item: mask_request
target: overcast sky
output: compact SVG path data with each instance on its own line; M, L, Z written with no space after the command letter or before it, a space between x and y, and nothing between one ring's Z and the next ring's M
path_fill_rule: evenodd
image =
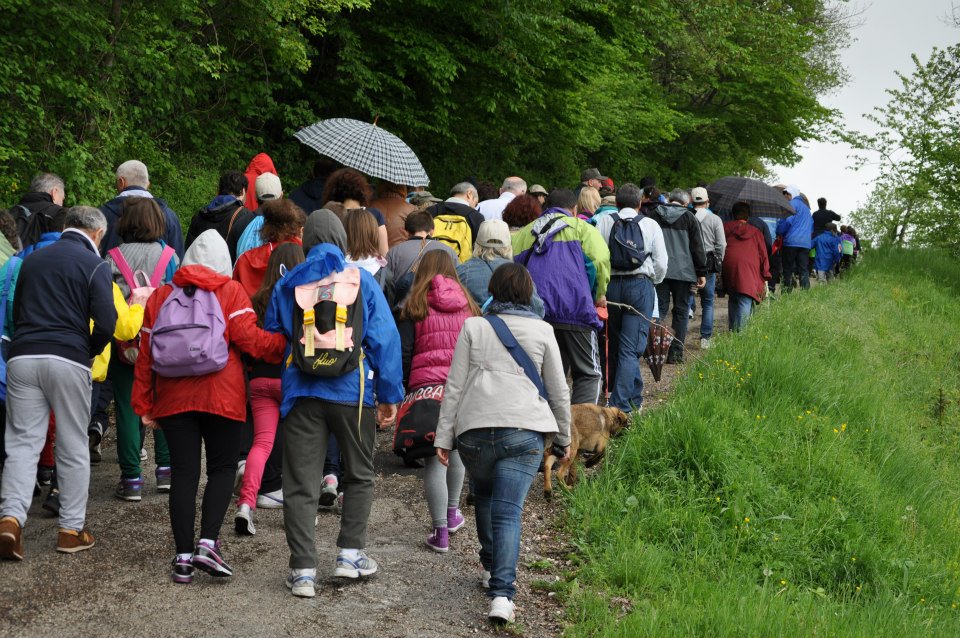
M911 54L916 52L922 61L927 59L933 47L944 47L960 41L960 30L950 25L946 19L951 9L951 0L851 0L865 10L859 21L863 23L852 32L855 41L840 55L850 77L849 83L836 93L820 98L826 106L840 110L849 126L866 131L872 130L872 125L863 119L862 114L889 101L884 89L897 87L898 82L894 70L909 74L912 68ZM828 207L846 217L861 203L866 201L872 189L870 183L877 175L876 169L868 166L856 172L847 168L853 163L848 157L852 150L845 145L813 143L799 148L803 160L793 167L775 167L774 171L782 183L797 184L809 198L814 208L816 198L823 196L828 199Z

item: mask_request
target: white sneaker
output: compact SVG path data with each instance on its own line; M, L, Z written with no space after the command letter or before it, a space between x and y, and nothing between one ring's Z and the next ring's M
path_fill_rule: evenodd
M691 309L691 310L688 311L688 319L694 319L695 317L695 311Z
M235 479L233 491L234 496L239 496L240 491L242 486L242 482L245 470L245 466L246 460L244 459L239 461L237 469L235 475Z
M141 462L145 462L147 460L148 456L146 449L142 446L140 453L140 458Z
M491 622L498 623L513 623L515 619L514 603L505 597L500 596L493 598L488 615Z
M284 503L282 489L268 493L258 494L257 499L257 508L264 509L282 509Z
M485 589L489 589L490 585L491 574L488 570L483 570L481 577L481 586Z
M370 576L374 574L378 571L378 564L362 550L359 551L355 558L348 557L344 550L340 550L336 560L336 564L334 576L340 578L350 578L354 579L363 576Z
M239 507L235 517L235 530L238 535L247 535L252 536L256 534L256 531L253 520L253 514L248 504L241 504Z
M315 569L292 569L286 580L286 586L291 589L293 596L311 598L315 597Z
M711 345L711 341L710 338L701 338L700 343L700 347L703 351L704 350L710 349Z

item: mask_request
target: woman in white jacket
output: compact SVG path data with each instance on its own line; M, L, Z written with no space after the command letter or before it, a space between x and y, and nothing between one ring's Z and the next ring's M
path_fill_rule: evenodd
M506 264L495 270L488 287L493 299L486 316L467 319L458 339L447 381L435 441L438 458L446 466L450 450L457 449L474 485L477 532L481 544L480 557L484 570L484 584L492 601L488 617L495 622L513 622L516 568L519 555L521 515L525 498L543 457L545 435L554 434L554 448L565 458L569 457L570 425L569 392L553 328L529 308L534 285L528 272L520 264ZM491 323L500 318L529 359L533 369L529 375L503 343ZM533 379L542 380L543 393Z

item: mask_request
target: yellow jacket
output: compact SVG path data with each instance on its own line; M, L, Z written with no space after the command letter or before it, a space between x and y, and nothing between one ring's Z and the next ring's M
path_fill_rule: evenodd
M117 315L117 321L113 337L121 341L133 339L139 334L142 326L144 310L143 306L135 304L129 306L117 284L113 282L113 297ZM112 344L109 345L98 355L94 359L91 371L93 381L102 381L106 378L109 363Z

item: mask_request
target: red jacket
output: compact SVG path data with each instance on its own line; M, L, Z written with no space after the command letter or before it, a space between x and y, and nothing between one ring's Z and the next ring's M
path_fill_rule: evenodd
M214 292L220 303L226 323L225 337L230 345L229 359L225 368L217 372L197 377L168 378L156 375L152 369L150 334L160 307L173 290L170 284L159 287L148 300L145 310L131 403L135 412L142 416L150 416L155 419L192 411L205 412L237 421L246 420L246 387L244 369L240 356L240 351L271 363L280 363L287 340L283 335L264 331L256 326L256 317L248 297L238 283L203 266L191 265L182 268L174 275L173 283L182 287L192 285Z
M233 279L239 282L250 298L259 290L265 276L270 257L275 247L280 244L268 243L253 249L249 250L241 255L234 268ZM295 242L299 245L302 241L298 238L292 238L285 241Z
M270 173L278 175L271 158L265 153L260 153L253 157L245 172L248 182L244 204L247 209L251 211L257 210L258 206L255 183L258 176L265 173Z
M768 256L763 234L760 230L744 221L731 221L724 224L724 230L727 241L727 247L722 266L723 283L727 290L750 296L758 302L762 300L765 289L765 280L770 277Z
M445 384L449 371L455 347L461 330L466 319L472 316L464 291L457 280L437 275L431 282L431 287L427 295L428 311L426 318L415 325L414 350L408 384L410 390L433 384Z

